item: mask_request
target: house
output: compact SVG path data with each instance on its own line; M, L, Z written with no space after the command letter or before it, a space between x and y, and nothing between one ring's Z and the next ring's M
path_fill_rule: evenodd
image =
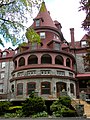
M2 55L0 59L0 65L4 62L9 65L6 65L5 68L6 73L2 80L1 76L0 85L0 96L3 96L5 94L7 99L14 101L20 101L24 100L29 97L29 96L33 91L37 95L42 97L46 100L50 101L56 100L59 96L66 95L70 96L72 98L77 98L82 97L82 94L86 95L85 96L85 100L90 100L90 71L87 71L86 66L87 68L84 57L86 53L86 48L88 48L87 43L86 45L87 39L87 35L83 35L85 36L79 41L75 42L74 37L74 28L70 28L71 40L70 44L66 41L61 30L62 26L61 25L57 20L53 21L46 7L45 2L42 2L42 4L39 12L35 18L34 17L33 24L29 27L32 28L39 34L41 39L41 43L37 44L36 42L32 43L31 44L29 40L27 44L28 45L21 47L23 48L18 48L14 51L12 50L10 54L12 58L7 58L7 57ZM2 74L3 69L1 66L1 72L0 74ZM2 86L3 83L3 88Z

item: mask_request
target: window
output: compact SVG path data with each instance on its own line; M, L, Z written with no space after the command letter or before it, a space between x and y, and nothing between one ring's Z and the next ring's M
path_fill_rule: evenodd
M7 53L8 52L3 52L2 55L2 57L6 57Z
M18 83L17 86L17 95L23 95L23 83Z
M55 64L63 65L64 63L63 57L59 55L58 54L55 58Z
M41 63L44 64L52 64L52 59L50 55L48 54L44 54L41 58Z
M56 50L60 50L60 43L54 43L54 49Z
M70 67L70 59L68 57L66 60L66 66L69 67Z
M36 87L36 83L34 82L30 82L28 83L27 84L27 94L31 94L31 93L35 92Z
M4 79L5 75L5 73L1 73L1 79Z
M69 72L69 76L72 77L73 77L73 73Z
M3 84L0 84L0 93L3 93Z
M5 62L2 62L1 64L1 68L5 68Z
M81 41L81 47L86 47L87 45L86 41Z
M45 39L45 32L41 32L40 34L40 38L43 39Z
M50 90L50 82L42 82L41 85L41 94L50 94L51 93Z
M23 57L22 56L19 60L19 66L24 66L25 64L25 58Z
M38 64L38 59L36 55L32 55L28 57L28 64Z
M15 70L17 67L17 61L15 59L14 64Z
M12 84L11 89L12 92L14 92L14 84Z
M74 94L74 84L71 83L70 86L70 92Z
M32 43L31 46L31 50L33 50L37 49L37 43Z
M37 27L40 26L40 20L36 20L36 25Z

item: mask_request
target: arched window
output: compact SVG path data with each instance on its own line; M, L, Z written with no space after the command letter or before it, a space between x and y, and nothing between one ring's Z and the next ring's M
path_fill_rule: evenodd
M55 64L63 65L64 63L63 57L59 55L57 56L56 56L55 60Z
M19 60L19 67L22 66L26 65L25 64L25 58L23 57L22 56Z
M17 95L23 95L23 83L18 83L17 86Z
M70 59L68 57L66 60L66 66L70 67Z
M44 64L52 64L52 59L50 55L48 54L44 54L41 58L41 63Z
M70 86L70 91L73 95L74 93L74 84L71 83Z
M32 55L28 57L28 64L38 64L38 59L36 55Z
M17 61L15 59L14 64L15 68L17 68Z
M51 94L51 83L49 82L42 82L41 85L41 94Z
M36 83L34 82L30 82L28 83L27 84L27 94L31 94L31 93L35 92L36 87Z

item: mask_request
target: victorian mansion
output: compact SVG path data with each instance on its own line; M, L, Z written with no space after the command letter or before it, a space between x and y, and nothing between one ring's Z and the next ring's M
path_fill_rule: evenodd
M74 28L70 28L71 42L67 42L63 36L63 34L61 30L62 26L61 25L57 20L53 21L46 7L45 2L42 2L42 4L40 10L38 14L34 19L32 25L29 27L32 28L39 34L41 39L41 43L40 44L27 42L27 45L21 48L17 48L16 50L12 50L11 48L5 49L4 51L0 50L0 99L4 99L15 100L19 101L24 100L29 97L29 95L33 92L34 92L39 96L43 97L46 100L56 100L59 96L66 95L70 96L72 98L79 98L82 92L85 96L85 100L90 100L90 72L85 68L87 68L87 64L85 61L83 56L86 54L86 48L88 48L87 41L87 35L82 36L81 40L75 42L74 39Z

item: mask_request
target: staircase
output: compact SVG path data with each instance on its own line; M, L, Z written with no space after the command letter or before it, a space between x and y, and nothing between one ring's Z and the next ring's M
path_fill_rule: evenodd
M80 99L72 99L71 104L76 110L76 105L80 105L78 104L84 105L84 115L87 115L85 116L89 118L90 116L90 104L87 103L87 102Z

